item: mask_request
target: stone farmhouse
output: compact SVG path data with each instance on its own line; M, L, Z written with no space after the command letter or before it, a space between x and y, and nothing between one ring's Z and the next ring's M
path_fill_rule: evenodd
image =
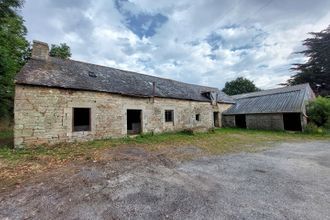
M176 81L102 66L72 60L49 57L49 46L45 43L34 40L31 58L17 75L16 80L14 115L15 119L14 136L14 142L16 147L30 146L44 143L49 144L64 142L120 137L132 134L147 133L155 133L180 130L192 128L204 130L214 127L221 127L222 118L222 112L229 108L234 102L234 100L216 88L189 84Z
M50 57L48 44L34 40L31 58L17 75L16 80L14 114L15 119L14 136L14 143L16 147L28 147L34 145L100 139L147 133L156 133L170 131L177 131L185 129L205 130L215 127L236 127L258 129L289 130L302 130L307 122L306 111L306 102L316 97L308 84L294 86L268 90L229 97L217 88L195 85L108 67L66 59Z

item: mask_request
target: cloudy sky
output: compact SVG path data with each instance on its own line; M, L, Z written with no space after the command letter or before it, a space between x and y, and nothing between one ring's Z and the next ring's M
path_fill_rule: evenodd
M72 49L72 59L129 70L191 83L207 85L222 88L225 82L242 75L254 81L262 89L277 87L279 83L284 82L293 73L289 71L290 64L304 61L304 57L293 52L303 50L300 42L307 37L307 33L313 31L320 31L330 25L330 0L173 0L38 0L26 0L24 7L21 12L28 30L28 39L44 41L50 44L67 43Z

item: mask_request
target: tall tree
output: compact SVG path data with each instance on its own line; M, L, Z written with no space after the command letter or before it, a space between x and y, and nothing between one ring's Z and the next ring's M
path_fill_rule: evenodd
M53 44L51 45L50 56L57 57L64 59L67 59L71 57L71 53L70 48L66 43L62 43L59 45L55 45Z
M297 53L304 54L308 59L306 63L300 64L293 64L292 70L296 71L298 72L289 79L287 84L292 85L303 83L309 83L314 91L318 94L323 95L330 95L330 25L328 28L320 32L314 32L308 33L313 36L304 40L303 44L307 49Z
M29 44L25 37L26 37L27 30L24 24L23 18L16 11L23 6L23 0L0 0L0 15L1 13L0 22L0 119L9 118L12 114L13 105L14 83L14 79L15 75L20 69L25 62L29 47Z
M235 78L237 79L225 83L225 86L222 91L229 95L234 95L246 93L251 92L260 91L260 89L256 87L254 83L250 80L243 77L242 77Z

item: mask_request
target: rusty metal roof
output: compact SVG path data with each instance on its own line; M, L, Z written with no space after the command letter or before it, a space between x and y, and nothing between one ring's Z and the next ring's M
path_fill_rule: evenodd
M231 96L237 102L233 106L222 114L228 115L243 114L273 113L298 112L303 112L306 102L307 101L314 98L315 96L309 85L310 84L303 84L299 85L291 86L280 88L260 91L258 92L249 93Z
M157 97L181 99L210 102L209 98L203 94L206 92L215 92L217 95L217 102L232 103L235 101L217 88L195 85L152 76L98 65L81 62L72 60L49 57L48 61L42 60L30 59L16 77L16 84L22 84L52 87L72 89L83 90L107 92L112 93L131 96L146 97ZM153 81L155 84L155 93L153 93Z

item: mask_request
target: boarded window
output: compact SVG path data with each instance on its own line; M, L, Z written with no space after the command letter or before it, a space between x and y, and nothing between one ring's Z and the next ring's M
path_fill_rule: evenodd
M173 122L174 116L174 111L172 110L165 110L165 122Z
M89 108L73 108L73 131L91 131L91 109Z
M195 117L196 121L200 121L200 114L196 114Z

